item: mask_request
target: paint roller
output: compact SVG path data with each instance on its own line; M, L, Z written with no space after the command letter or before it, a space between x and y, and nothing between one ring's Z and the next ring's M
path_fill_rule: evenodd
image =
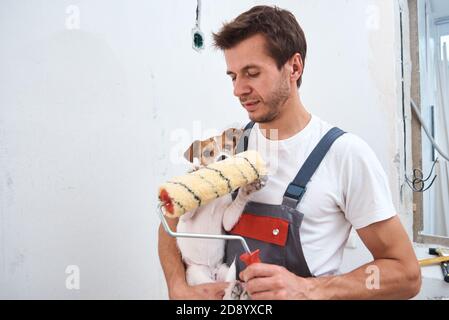
M251 150L231 156L224 160L213 163L198 170L182 176L175 177L160 186L159 191L159 214L163 227L168 234L173 237L199 238L206 239L240 240L246 252L239 258L248 265L252 263L259 262L259 250L251 252L244 238L240 236L230 235L217 235L190 233L179 233L171 231L164 217L173 218L179 217L222 196L229 194L242 187L253 182L267 174L266 165L257 151Z

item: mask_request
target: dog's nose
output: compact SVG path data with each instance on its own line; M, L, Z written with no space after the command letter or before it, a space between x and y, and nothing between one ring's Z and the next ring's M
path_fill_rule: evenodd
M219 155L216 159L216 161L220 161L224 160L228 157L227 155L222 153L222 154Z

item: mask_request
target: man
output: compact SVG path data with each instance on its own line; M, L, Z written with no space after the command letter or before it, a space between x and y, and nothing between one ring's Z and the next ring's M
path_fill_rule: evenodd
M252 299L380 299L411 298L419 292L421 282L419 266L409 239L396 214L392 201L386 175L372 150L360 138L347 133L340 136L329 149L307 185L307 190L296 207L303 216L298 253L302 258L297 268L282 264L256 263L244 268L239 275ZM257 149L261 142L277 149L275 155L259 150L269 165L270 176L266 187L252 195L251 201L281 207L284 192L315 147L332 127L327 123L308 113L300 100L298 89L301 84L307 48L304 34L291 12L274 7L256 6L225 25L214 37L216 46L224 51L228 74L232 79L235 95L247 111L250 119L256 123L250 132L248 149ZM170 298L199 299L221 298L227 283L217 283L190 287L186 284L184 267L177 249L175 240L170 238L160 229L159 255L166 277ZM345 274L338 274L343 252L351 227L355 228L358 234L373 256L373 261ZM378 277L379 285L374 288L366 283L372 269ZM175 228L176 220L171 227Z

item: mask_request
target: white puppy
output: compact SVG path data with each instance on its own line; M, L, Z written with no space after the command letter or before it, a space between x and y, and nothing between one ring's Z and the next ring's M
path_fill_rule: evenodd
M224 234L224 231L230 231L238 221L248 200L251 193L261 189L264 185L265 181L260 179L242 188L233 202L231 195L226 195L219 198L212 202L185 214L180 218L177 227L178 232L210 234ZM195 285L218 281L233 281L235 278L235 271L228 273L229 269L223 261L225 245L225 240L215 239L177 238L177 242L186 266L186 279L189 285Z
M186 267L186 280L189 285L196 285L219 281L232 282L226 292L225 299L239 299L242 292L240 284L236 280L236 272L234 264L230 268L223 262L225 246L225 240L213 239L183 238L177 237L177 243ZM238 221L249 198L251 193L261 189L266 184L266 176L240 189L236 198L232 202L232 196L228 194L181 216L177 226L177 232L219 235L231 230ZM201 141L195 141L184 154L185 158L194 165L193 171L220 159L222 155L229 156L235 154L236 144L243 131L239 129L232 128L224 131L221 135Z

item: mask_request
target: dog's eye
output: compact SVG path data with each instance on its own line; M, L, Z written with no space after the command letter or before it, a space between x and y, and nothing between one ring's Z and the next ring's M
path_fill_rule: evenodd
M214 151L212 150L206 150L203 152L203 156L206 157L213 157L214 155Z

